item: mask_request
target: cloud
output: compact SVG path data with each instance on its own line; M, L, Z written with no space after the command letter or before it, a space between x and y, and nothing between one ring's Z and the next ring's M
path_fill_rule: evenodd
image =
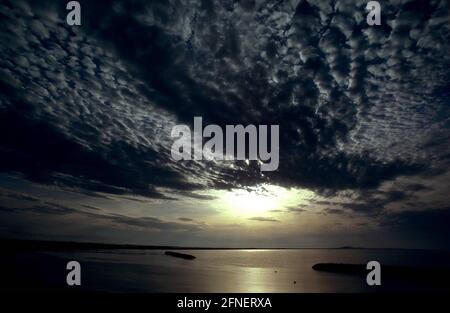
M80 218L88 219L90 225L99 224L107 225L112 228L120 227L121 228L164 231L175 232L185 231L194 232L202 230L204 225L193 223L185 223L194 221L190 219L183 220L184 223L166 221L159 218L146 216L138 217L127 216L122 214L110 213L98 208L90 206L82 206L89 211L79 209L50 202L44 202L41 204L29 206L24 205L15 207L8 206L6 207L0 205L0 212L3 216L3 219L7 219L9 214L15 214L21 216L40 216L46 218L50 216L58 216L62 220L65 218L70 217L75 219Z
M181 217L177 219L184 222L191 222L194 220L190 218Z
M330 214L335 215L333 214L340 215L345 215L349 213L345 211L345 210L333 208L327 208L322 211L326 213L324 214Z
M279 222L279 220L274 218L266 217L252 217L248 218L249 220L263 222Z
M83 207L89 209L89 210L98 211L102 211L102 209L98 207L89 205L83 205Z
M288 207L287 210L287 212L294 213L299 213L306 212L307 210L302 208L296 207Z
M369 197L342 206L348 211L378 214L388 204L400 200L405 190L375 197L367 194L399 176L444 172L448 169L448 98L450 57L445 52L449 50L448 2L409 1L403 5L383 3L383 26L374 28L365 25L365 1L304 1L243 3L194 1L188 4L171 1L101 1L83 1L83 27L76 28L65 25L65 9L53 1L32 2L17 0L2 6L0 78L0 172L21 172L28 180L97 193L140 196L164 200L172 199L178 195L206 201L212 198L198 192L206 189L243 187L265 182L312 189L319 193L335 192L351 189ZM280 168L261 177L260 169L237 162L232 167L227 162L174 162L170 156L172 126L179 123L191 124L194 116L202 116L206 124L280 124ZM148 219L147 225L158 223Z
M36 205L29 207L12 207L9 205L6 207L0 206L0 211L7 213L20 213L44 215L63 215L73 213L77 213L78 211L72 208L57 204L53 203L45 203L41 205Z
M186 231L193 232L198 231L202 229L199 225L164 221L158 218L152 217L130 217L122 215L116 214L112 214L107 216L96 216L99 218L107 220L119 225L123 225L130 226L138 228L147 229L155 229L165 231Z
M8 198L18 200L33 202L39 202L40 200L41 199L25 194L16 192L12 192L6 189L0 188L0 197L3 198Z

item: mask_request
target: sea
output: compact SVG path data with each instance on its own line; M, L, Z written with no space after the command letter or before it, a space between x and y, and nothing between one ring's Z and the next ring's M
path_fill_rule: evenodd
M377 261L382 265L393 265L420 268L441 268L450 269L450 251L383 249L280 249L218 250L176 250L180 252L196 256L195 260L187 260L165 255L165 250L119 250L52 251L3 253L1 256L2 280L3 289L43 291L50 290L60 290L66 288L67 262L72 261L80 262L81 286L77 287L84 291L139 293L173 292L192 293L212 292L219 293L336 293L389 292L448 291L449 287L445 285L436 286L425 283L413 283L409 280L391 281L383 280L383 274L381 270L381 286L368 286L366 276L316 271L311 268L315 263L336 263L365 264L370 261Z

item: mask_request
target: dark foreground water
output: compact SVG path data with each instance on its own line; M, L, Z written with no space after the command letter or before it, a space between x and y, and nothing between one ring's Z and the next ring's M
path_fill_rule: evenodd
M2 284L1 289L12 290L66 290L66 263L71 260L77 260L81 265L81 289L91 291L124 292L361 292L384 291L393 292L416 291L450 291L449 285L417 282L413 278L405 280L394 280L382 279L382 287L369 287L364 276L313 271L312 265L319 263L365 263L374 260L384 265L395 265L417 267L450 268L450 252L414 250L296 249L294 250L181 250L180 252L196 255L196 260L185 260L164 255L164 250L109 250L58 252L17 252L1 254Z

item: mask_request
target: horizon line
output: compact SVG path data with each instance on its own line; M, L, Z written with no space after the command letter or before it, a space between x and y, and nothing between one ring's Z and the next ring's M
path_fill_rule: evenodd
M309 249L336 250L417 250L444 251L450 251L450 248L431 248L379 247L338 246L336 247L228 247L206 246L188 246L166 245L127 244L123 243L86 242L82 241L41 240L9 238L1 238L0 243L3 249L5 244L11 248L15 249L19 248L44 249L116 249L143 250L147 249L158 250L162 250L166 249L173 250L303 250ZM14 243L20 246L10 246Z

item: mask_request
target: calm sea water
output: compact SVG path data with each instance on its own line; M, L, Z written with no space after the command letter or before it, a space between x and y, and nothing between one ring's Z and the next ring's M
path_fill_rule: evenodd
M396 265L420 267L450 267L450 253L418 250L366 250L320 249L298 249L294 250L185 250L179 251L197 256L196 260L184 260L164 255L165 250L108 250L73 252L46 252L21 254L14 257L15 265L22 264L36 273L25 275L39 281L34 283L34 288L51 288L65 285L65 265L68 260L80 261L82 272L82 288L86 290L116 292L370 292L376 290L366 285L365 277L334 273L318 272L310 268L317 263L366 263L373 260L379 261L383 265ZM408 283L397 282L382 286L386 291L402 291L433 290L434 286L421 286Z

